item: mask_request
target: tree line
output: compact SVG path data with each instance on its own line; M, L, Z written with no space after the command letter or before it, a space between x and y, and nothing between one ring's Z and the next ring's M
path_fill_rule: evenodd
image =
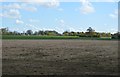
M17 31L9 31L9 29L7 28L1 28L0 30L0 34L5 35L36 35L45 36L43 35L52 36L73 36L86 37L106 37L119 38L120 36L120 32L114 34L102 32L103 33L97 32L93 29L90 27L85 31L87 32L78 32L70 31L72 32L66 31L65 31L61 34L56 31L52 30L54 31L49 30L43 31L41 30L33 32L32 30L27 30L26 32L24 31L21 33Z

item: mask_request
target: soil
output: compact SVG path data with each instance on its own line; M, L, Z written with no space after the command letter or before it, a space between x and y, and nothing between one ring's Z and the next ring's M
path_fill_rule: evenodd
M87 75L85 74L94 75L114 75L118 74L118 41L96 40L3 40L2 43L2 61L3 67L2 71L3 75Z

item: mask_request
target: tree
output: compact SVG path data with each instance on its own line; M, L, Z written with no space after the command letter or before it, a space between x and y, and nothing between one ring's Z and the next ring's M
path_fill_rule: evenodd
M93 32L95 32L95 30L90 27L86 30L90 33Z
M106 35L107 37L111 37L111 33L107 33Z
M85 33L83 32L79 32L79 37L85 37Z
M100 33L96 32L96 36L99 37L100 37Z
M48 30L43 33L46 35L56 36L60 34L59 33L55 31L48 31Z
M116 32L118 33L114 33L112 36L112 38L116 39L120 39L120 32Z
M38 32L36 31L35 30L34 35L38 35Z
M0 31L1 29L1 34L8 34L9 32L8 28L1 28Z
M91 37L95 35L94 34L95 30L90 27L86 30L89 32L86 32L86 35Z
M64 31L63 34L64 36L68 36L69 34L69 32L68 31Z
M26 33L28 35L32 35L33 33L33 31L31 30L27 30Z
M106 37L106 32L105 34L104 32L100 34L100 37Z
M70 34L68 35L72 36L76 36L77 34L77 32L72 32L74 31L68 33Z
M14 35L18 35L20 33L16 31L13 32Z
M38 31L38 35L44 35L45 34L44 31L40 31L42 30Z

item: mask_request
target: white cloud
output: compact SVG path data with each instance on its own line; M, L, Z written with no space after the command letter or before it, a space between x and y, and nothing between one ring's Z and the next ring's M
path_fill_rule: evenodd
M68 30L69 32L74 31L75 32L79 32L83 30L82 28L77 28L69 27Z
M30 24L26 24L25 26L27 26L33 29L38 30L40 29L34 25Z
M6 1L4 0L0 0L0 2Z
M37 5L39 5L49 8L54 8L59 6L60 4L59 0L36 0L31 2Z
M114 12L108 15L113 18L118 18L118 10L116 10L118 9L114 10Z
M17 3L11 3L13 4L9 4L0 6L0 8L5 9L21 9L21 6Z
M95 10L91 3L87 0L80 0L81 4L82 2L82 8L81 6L80 10L83 14L87 14L95 12Z
M56 18L55 21L56 19L58 26L59 24L59 27L55 27L55 28L57 31L61 31L60 34L62 32L68 30L66 31L73 31L78 32L82 30L82 28L76 28L74 27L75 25L74 26L64 20L65 19ZM60 29L61 29L62 30L60 30ZM65 30L65 29L66 29L66 30Z
M51 2L48 2L47 5L49 7L58 7L59 5L59 1L57 0L51 0Z
M111 28L108 32L114 33L118 32L118 29L114 28Z
M31 3L35 2L33 3L44 2L50 2L52 0L0 0L0 1L9 2L33 2ZM119 0L88 0L91 2L119 2ZM58 0L61 2L79 2L79 0Z
M25 10L33 12L37 11L37 8L32 5L30 6L31 5L27 3L23 3L20 5L23 10Z
M41 2L45 2L45 0L16 0L19 2L32 2L36 3Z
M17 18L16 23L17 24L22 24L25 23L21 20L18 20Z
M33 12L37 11L37 8L33 7L28 7L23 9L25 9L25 10Z
M97 2L119 2L119 0L92 0L90 1Z
M19 9L30 11L32 12L37 11L37 8L32 6L29 6L29 4L25 3L20 4L16 3L11 3L6 5L0 6L0 9L4 9L8 10L10 9L14 9L21 10Z
M32 4L39 5L41 5L45 7L58 7L60 3L59 0L19 0L23 2L29 2L27 3L32 2Z
M2 17L13 18L21 18L21 16L19 10L13 9L8 10L10 11L6 11L2 13Z
M55 27L54 29L60 33L64 32L65 30L63 28Z
M74 28L70 27L69 30L70 31L76 31Z

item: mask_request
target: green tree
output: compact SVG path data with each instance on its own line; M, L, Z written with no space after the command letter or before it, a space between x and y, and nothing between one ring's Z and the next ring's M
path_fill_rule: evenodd
M111 37L111 33L107 33L106 35L107 37Z
M85 33L84 32L80 32L80 37L85 37Z
M33 31L31 30L27 30L26 33L28 35L32 35L33 33Z
M91 37L94 36L95 32L94 34L95 30L90 27L86 30L89 32L86 32L86 35Z
M95 30L90 27L86 30L90 33L93 32L95 32Z
M35 30L34 35L38 35L38 32L36 31Z
M0 30L2 35L3 34L4 35L9 34L9 29L7 28L1 28Z
M63 32L64 37L65 36L69 36L69 32L68 31L64 31L66 32Z
M38 30L38 35L44 35L45 33L45 32L40 30L39 32Z

